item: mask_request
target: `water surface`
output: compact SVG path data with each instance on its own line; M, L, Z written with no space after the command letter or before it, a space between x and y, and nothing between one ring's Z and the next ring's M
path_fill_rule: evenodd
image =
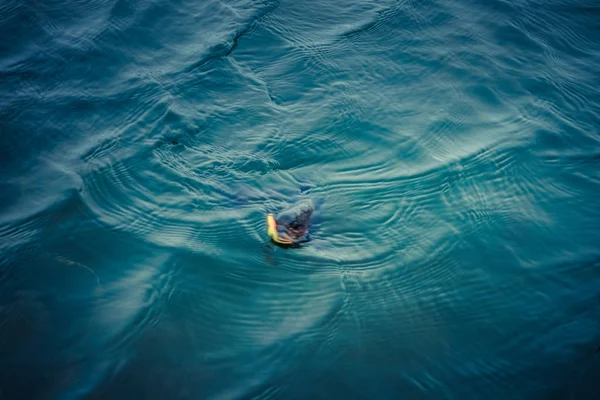
M0 4L0 356L0 399L258 399L599 398L600 346L600 9L594 0L313 1L3 0ZM301 249L283 250L267 243L265 213L281 213L304 200L315 203L313 240Z

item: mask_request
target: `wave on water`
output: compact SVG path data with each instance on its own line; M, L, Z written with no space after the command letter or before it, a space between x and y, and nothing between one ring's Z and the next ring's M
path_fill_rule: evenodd
M128 0L27 1L7 0L0 5L0 184L0 345L0 397L45 398L398 398L561 397L595 398L600 394L592 379L600 370L596 348L600 344L598 195L600 191L600 98L598 5L588 0L399 1L251 0L188 1ZM283 215L306 200L315 205L310 242L299 249L280 249L267 240L265 214Z

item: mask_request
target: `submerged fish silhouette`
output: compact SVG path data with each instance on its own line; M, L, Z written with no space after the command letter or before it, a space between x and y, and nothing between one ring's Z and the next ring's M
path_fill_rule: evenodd
M310 219L312 215L313 211L312 207L306 207L297 212L290 222L284 223L275 220L274 216L270 213L267 217L268 233L274 243L283 246L293 246L297 247L301 243L309 241L309 234L311 223Z

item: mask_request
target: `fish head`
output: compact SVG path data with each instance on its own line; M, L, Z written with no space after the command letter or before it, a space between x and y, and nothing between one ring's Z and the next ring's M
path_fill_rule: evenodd
M288 245L293 244L292 240L285 237L280 237L277 228L277 223L273 215L274 214L267 214L267 220L268 236L275 242L281 244Z

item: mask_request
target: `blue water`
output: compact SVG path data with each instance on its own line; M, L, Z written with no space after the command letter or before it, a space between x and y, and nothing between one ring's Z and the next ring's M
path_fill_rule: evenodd
M0 15L0 399L599 399L600 365L600 2L592 0L449 0L445 1L335 0L205 0L1 0ZM314 204L312 240L300 249L280 249L267 241L265 214L283 214L304 201Z

